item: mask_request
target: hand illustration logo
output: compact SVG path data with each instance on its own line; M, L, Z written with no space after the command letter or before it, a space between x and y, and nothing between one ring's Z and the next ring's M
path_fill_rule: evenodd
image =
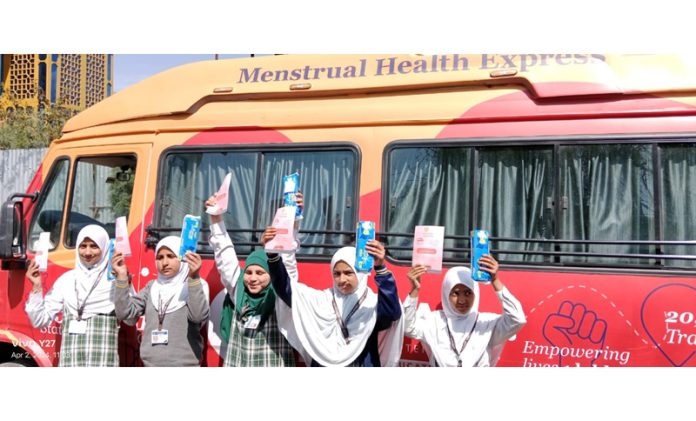
M555 347L549 355L558 355L558 366L571 365L592 366L602 352L607 333L607 324L605 320L599 318L596 313L586 308L584 304L580 303L575 304L566 300L561 303L557 312L549 315L544 323L542 332L545 339Z

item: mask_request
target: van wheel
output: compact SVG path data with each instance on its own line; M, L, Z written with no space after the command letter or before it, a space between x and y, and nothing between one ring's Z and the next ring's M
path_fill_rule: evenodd
M27 362L16 360L14 361L0 363L0 368L9 367L30 367L31 365Z

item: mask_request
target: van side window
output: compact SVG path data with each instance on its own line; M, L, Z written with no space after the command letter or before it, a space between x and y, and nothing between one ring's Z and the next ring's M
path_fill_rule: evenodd
M241 245L250 243L252 238L251 228L254 224L254 200L256 196L258 153L212 151L203 153L169 153L164 161L164 170L163 185L158 186L158 193L162 194L157 202L161 205L156 211L159 217L158 226L176 228L164 235L179 235L183 219L186 214L201 216L203 227L207 227L209 222L205 209L204 202L217 191L227 173L231 172L232 176L230 184L228 212L222 215L227 229L234 230L230 235L238 253L244 249Z
M554 239L553 197L555 185L553 151L552 147L488 147L478 149L478 160L476 168L477 182L475 201L476 221L475 228L487 229L493 235L497 237L529 239ZM552 251L553 247L549 243L529 242L496 241L495 248L499 250L511 250L519 253L500 253L497 258L502 261L515 262L544 262L545 256L533 252L544 251Z
M668 240L696 240L696 189L692 186L696 186L696 144L670 144L660 147L661 184L660 182L662 213L662 230L664 238ZM696 255L694 248L683 245L664 245L663 254L674 255ZM691 268L696 267L696 261L672 260L665 260L665 266L687 266Z
M506 146L452 142L442 146L425 141L416 147L412 142L395 145L387 151L387 180L383 216L390 257L403 261L410 262L413 230L416 225L445 225L445 236L462 236L445 240L445 262L462 264L468 262L468 241L464 238L473 228L490 230L493 240L493 248L500 261L508 263L538 263L546 265L593 265L650 268L696 267L696 261L682 258L696 254L694 244L672 244L693 241L696 236L696 194L688 187L696 183L696 144L657 140L624 142L610 140L582 143L577 140L552 140L544 139L544 143Z
M653 168L653 149L651 144L640 144L565 146L560 147L561 159L561 187L563 206L559 238L571 240L636 241L655 240L655 218ZM560 250L583 254L561 257L562 262L578 262L640 264L654 264L654 259L640 259L624 257L610 257L592 256L592 254L656 254L655 246L647 244L587 244L562 244Z
M387 202L385 231L392 233L412 234L416 225L445 225L445 234L467 236L471 228L469 205L472 185L471 176L471 148L411 147L392 149L389 156ZM389 245L388 251L393 257L411 260L412 237L389 236L385 238ZM469 243L465 240L445 239L445 248L463 248ZM443 255L443 259L462 259L466 257L466 251L460 252L448 252Z
M282 204L282 177L296 171L300 173L300 185L308 211L304 215L300 236L301 248L297 255L331 255L338 247L350 242L349 234L341 234L329 231L353 231L355 226L356 162L356 151L347 148L343 150L274 151L264 150L217 150L195 151L176 149L165 156L163 171L158 190L161 194L158 201L159 207L156 211L156 227L162 230L161 235L178 235L184 215L189 214L202 216L203 232L199 246L200 251L206 253L212 252L207 244L209 221L204 205L205 200L217 191L227 172L232 172L228 210L223 216L225 224L238 254L248 254L255 248L264 229L271 224L275 212Z
M406 147L395 149L390 153L387 222L387 232L412 234L416 225L445 225L445 234L452 236L468 236L471 230L477 228L487 229L497 237L526 238L551 238L553 234L552 211L546 207L553 194L553 148L517 148ZM497 257L503 261L543 261L543 256L525 253L530 250L548 249L548 245L501 241L496 244L498 250L520 251L524 254L501 254ZM465 262L469 243L466 238L454 239L445 239L445 248L451 249L442 255L445 260ZM388 236L389 245L403 248L390 247L390 252L395 258L411 259L412 238L408 237ZM472 227L471 218L476 220ZM475 151L477 159L473 163Z
M40 232L49 232L51 244L53 249L58 245L62 223L62 218L66 195L66 191L69 169L69 161L66 157L57 161L53 166L41 190L39 201L35 209L29 229L28 234L28 247L31 251L35 251L34 244L39 238Z
M115 235L115 218L122 216L129 216L136 164L136 157L129 155L92 157L80 158L76 162L71 201L65 243L67 247L74 247L79 231L85 226L91 224L97 224L104 227L112 239Z

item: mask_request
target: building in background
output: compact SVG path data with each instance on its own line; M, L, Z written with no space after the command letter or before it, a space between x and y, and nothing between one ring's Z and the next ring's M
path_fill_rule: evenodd
M113 88L113 54L0 54L0 108L5 109L16 106L35 108L57 104L75 111L80 111L111 95Z

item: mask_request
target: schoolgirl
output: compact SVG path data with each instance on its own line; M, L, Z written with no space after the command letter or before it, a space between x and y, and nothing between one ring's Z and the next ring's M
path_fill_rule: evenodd
M254 251L247 257L244 267L240 266L232 241L227 232L224 222L220 216L211 215L210 235L209 242L214 252L216 265L222 282L227 292L223 306L220 329L224 352L223 366L246 367L272 367L295 366L296 362L293 348L279 329L275 310L276 306L276 296L271 280L266 253L262 250ZM212 206L216 204L214 195L206 201L206 206Z
M491 255L485 255L479 261L480 268L490 273L492 278L491 285L502 305L503 315L478 312L479 300L479 283L473 280L470 269L466 267L453 267L446 274L441 287L442 310L431 310L426 302L418 306L421 277L426 271L426 266L414 266L407 274L413 288L404 301L405 327L406 336L421 341L432 366L451 367L495 366L507 340L517 333L526 323L525 315L519 302L501 282L498 275L498 263Z
M403 340L403 326L402 311L393 275L384 265L385 250L382 244L374 240L369 242L366 249L374 258L375 281L379 290L376 294L367 286L368 274L355 270L355 247L343 247L334 254L331 263L332 287L322 290L317 290L299 282L295 254L281 256L269 254L269 264L272 281L277 294L285 305L278 307L279 326L284 334L306 358L310 366L397 366L400 357ZM272 239L275 234L273 227L264 232L264 242Z
M64 367L106 367L119 365L118 346L118 334L119 324L114 309L114 283L108 280L107 271L107 252L109 237L105 229L97 225L87 225L78 232L75 262L75 268L66 272L59 277L47 294L43 296L42 281L38 266L35 261L30 262L26 275L33 287L25 306L25 310L33 326L37 328L48 326L59 312L63 314L60 352L58 365Z
M159 241L155 249L157 279L150 282L136 295L129 294L129 283L130 279L123 256L120 252L115 252L112 261L112 266L116 276L115 308L117 317L121 319L136 319L141 316L145 316L142 338L140 348L140 356L145 366L200 366L204 345L201 329L209 317L209 289L206 281L199 276L201 258L198 254L187 252L184 261L179 261L178 254L182 239L177 236L169 236Z

